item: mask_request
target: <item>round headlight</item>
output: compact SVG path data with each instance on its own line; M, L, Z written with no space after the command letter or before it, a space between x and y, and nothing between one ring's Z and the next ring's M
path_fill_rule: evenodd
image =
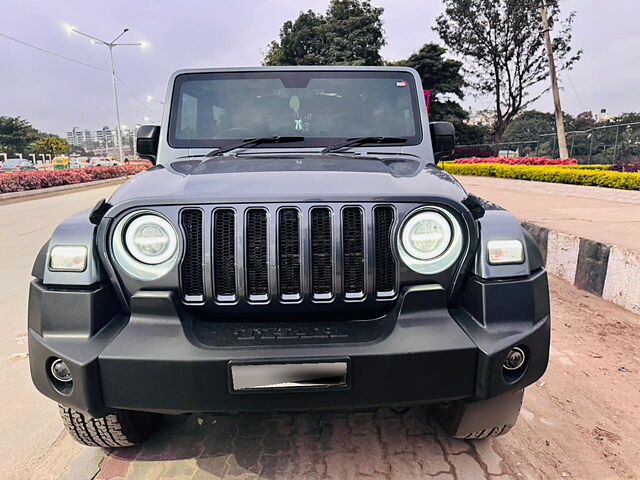
M146 264L157 265L167 261L173 256L176 251L178 244L177 235L172 225L165 219L156 215L146 214L137 217L130 222L127 226L124 234L126 247L131 256L138 261Z
M436 206L431 206L418 209L408 215L401 228L398 237L398 252L403 262L411 269L420 274L429 275L439 273L451 267L459 259L463 249L464 241L461 225L454 215L446 209Z
M402 230L402 244L407 253L419 260L430 260L436 258L446 251L450 244L452 239L452 229L450 224L446 217L435 211L424 211L416 214L407 221Z

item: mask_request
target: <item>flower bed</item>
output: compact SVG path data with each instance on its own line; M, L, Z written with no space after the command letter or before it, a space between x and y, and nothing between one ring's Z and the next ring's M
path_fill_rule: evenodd
M480 163L512 165L577 165L577 160L573 159L559 160L561 159L552 159L544 157L515 157L511 158L495 157L484 158L474 157L462 158L454 161L455 164L480 164Z
M564 166L545 166L482 164L459 164L452 162L446 162L443 168L448 172L455 175L483 176L547 182L595 186L633 190L640 190L640 173L626 173L594 169L568 168Z
M0 193L16 192L30 190L66 185L76 184L134 175L148 168L148 166L140 165L134 165L130 166L96 167L80 169L74 169L47 171L31 171L0 174Z

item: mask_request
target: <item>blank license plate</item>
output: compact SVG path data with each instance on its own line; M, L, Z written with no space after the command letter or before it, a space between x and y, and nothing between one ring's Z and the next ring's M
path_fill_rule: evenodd
M230 370L232 387L233 391L270 390L287 389L319 389L347 387L347 373L348 369L346 361L331 362L288 363L268 364L232 364Z

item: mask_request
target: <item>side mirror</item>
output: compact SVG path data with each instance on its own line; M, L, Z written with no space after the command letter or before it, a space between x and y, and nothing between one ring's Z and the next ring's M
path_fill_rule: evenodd
M434 155L436 164L442 159L453 154L455 147L455 128L451 122L432 122L430 125L430 131Z
M160 135L160 127L156 125L143 125L137 129L136 147L137 153L141 158L149 160L155 165Z

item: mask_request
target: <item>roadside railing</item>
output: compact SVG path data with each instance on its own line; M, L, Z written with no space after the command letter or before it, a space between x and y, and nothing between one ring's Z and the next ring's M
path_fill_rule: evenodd
M571 131L566 133L569 156L576 159L582 164L607 164L640 162L640 122L601 126L583 131ZM455 158L472 157L538 157L559 158L559 151L556 133L539 133L535 139L520 141L466 145L461 145L456 148Z

